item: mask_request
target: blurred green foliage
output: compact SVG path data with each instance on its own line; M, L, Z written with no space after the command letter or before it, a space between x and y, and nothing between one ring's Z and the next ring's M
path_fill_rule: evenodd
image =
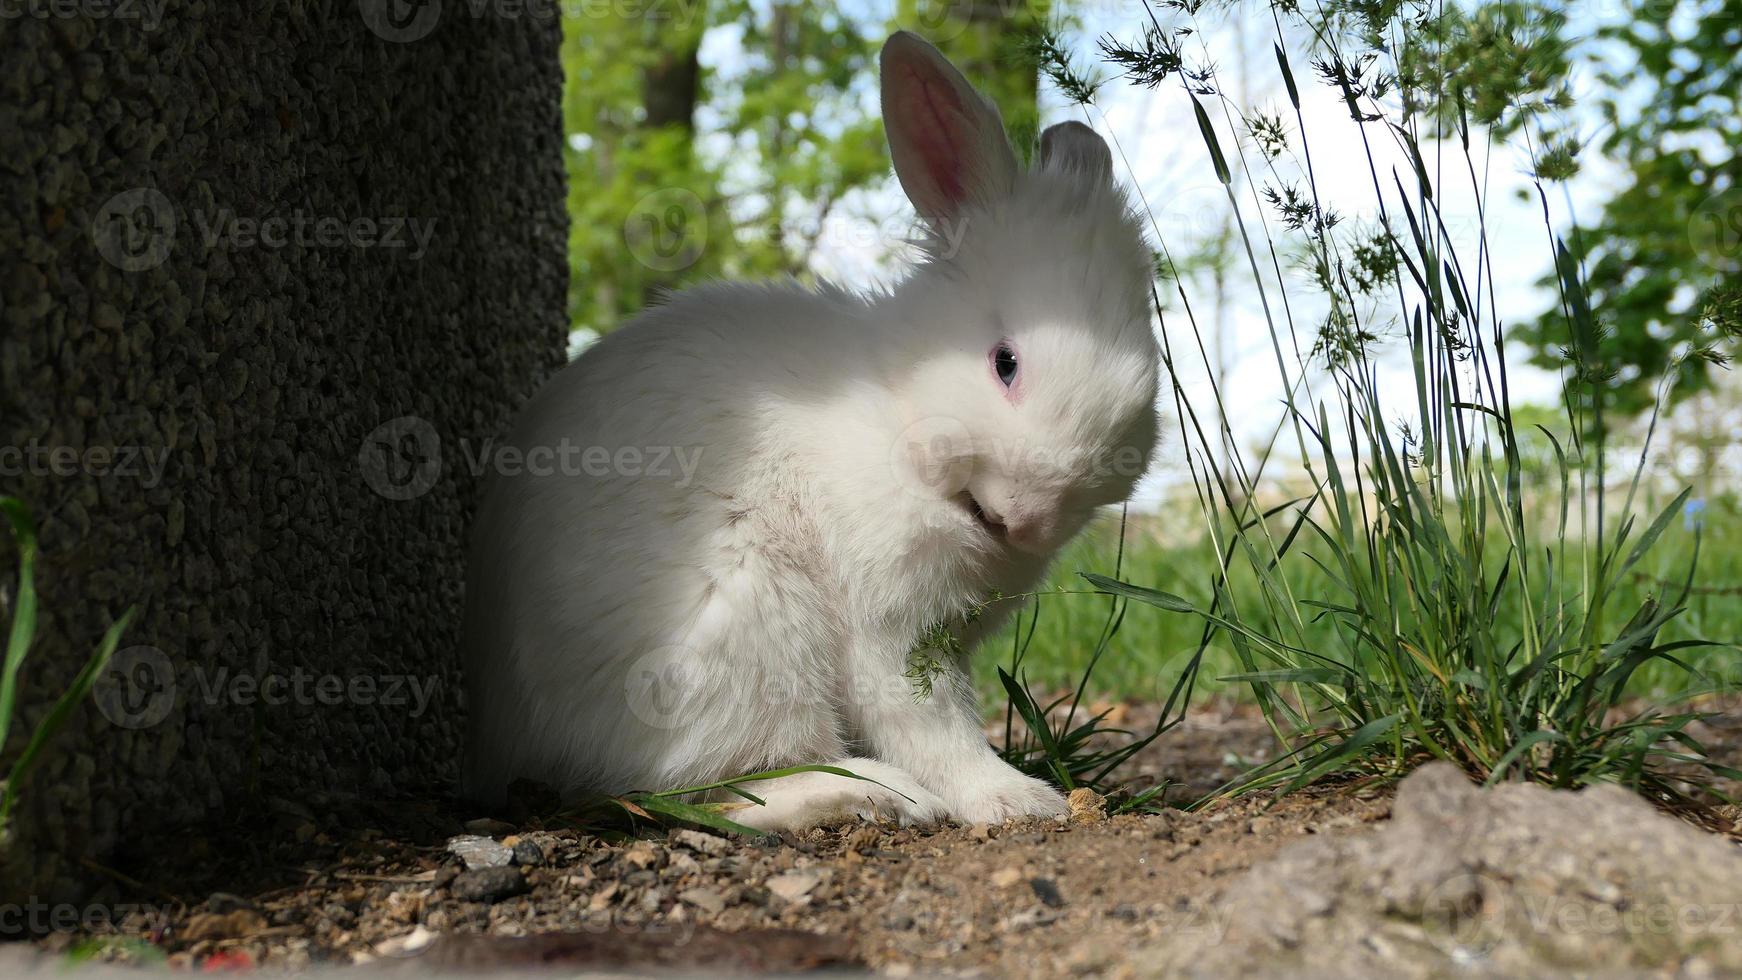
M568 80L564 110L570 190L571 322L604 331L679 283L715 276L748 277L802 273L817 227L848 192L878 178L884 170L880 128L867 109L867 80L874 77L875 39L864 26L818 4L757 5L739 0L699 0L666 8L601 4L597 15L567 18L562 56ZM727 74L702 62L702 40L713 27L736 33L744 52ZM630 241L644 223L652 236L693 239L694 249L648 263Z
M1000 103L1019 147L1028 145L1035 133L1037 74L1020 38L1051 9L1045 1L1005 0L981 4L936 0L899 0L885 8L775 0L689 0L674 4L599 4L566 19L562 54L567 80L564 119L570 189L571 323L604 332L671 289L707 278L809 277L809 262L832 218L849 220L850 247L894 248L905 234L898 214L874 214L855 192L879 184L889 171L877 101L876 52L892 27L911 28L934 41Z
M1624 183L1600 208L1566 235L1569 249L1580 265L1598 325L1597 371L1569 377L1566 395L1588 407L1596 388L1603 389L1607 410L1628 416L1648 409L1665 374L1671 402L1711 387L1715 366L1726 360L1742 332L1736 297L1742 290L1742 57L1742 0L1655 0L1625 8L1626 19L1607 23L1578 46L1591 70L1585 99L1602 118L1595 147L1624 166ZM1514 331L1544 367L1558 365L1569 342L1566 314L1557 308ZM1539 166L1543 178L1564 177Z

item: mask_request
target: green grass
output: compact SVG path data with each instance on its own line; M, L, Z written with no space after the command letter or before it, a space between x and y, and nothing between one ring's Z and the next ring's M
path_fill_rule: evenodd
M0 497L0 513L10 526L18 556L17 583L4 657L0 662L0 752L10 754L10 737L20 695L20 675L35 638L38 605L34 577L37 548L34 520L22 502L10 497ZM97 649L34 728L30 729L0 784L0 850L11 842L11 818L29 774L42 759L42 752L78 706L86 700L136 611L130 607L106 632Z
M1035 690L1057 692L1076 687L1100 642L1108 607L1106 596L1088 595L1083 572L1112 576L1119 553L1119 523L1115 514L1098 522L1064 551L1048 577L1043 595L1034 601L1040 611L1023 659L1026 677ZM1203 630L1200 622L1153 606L1132 604L1093 675L1092 698L1131 701L1164 700L1195 652ZM1203 532L1195 504L1186 503L1158 515L1131 515L1125 531L1122 581L1181 595L1200 607L1209 605L1218 570L1214 546ZM1689 596L1685 612L1664 629L1666 641L1702 637L1742 637L1742 502L1732 496L1707 501L1701 534L1700 591ZM1610 600L1613 611L1635 609L1686 573L1696 536L1677 518L1642 564L1618 586ZM1241 670L1239 659L1225 637L1217 636L1206 651L1198 684L1199 694L1251 701L1249 685L1220 680ZM1666 703L1679 701L1707 687L1685 672L1655 663L1635 673L1627 687L1632 694ZM1019 627L1012 622L974 657L975 676L985 703L1002 706L1006 696L997 669L1007 666ZM1742 687L1742 666L1733 648L1694 652L1688 662L1728 688ZM1331 579L1313 562L1287 564L1283 572L1294 595L1319 596L1331 591ZM1259 601L1259 585L1248 569L1233 568L1228 588L1242 608ZM1322 621L1308 625L1308 635L1325 648L1335 643L1333 624ZM1507 592L1499 620L1517 621L1519 596ZM1020 631L1030 632L1030 616L1025 614Z

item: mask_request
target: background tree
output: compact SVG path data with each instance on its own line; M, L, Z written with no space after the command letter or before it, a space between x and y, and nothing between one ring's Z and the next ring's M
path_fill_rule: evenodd
M1594 366L1569 376L1567 394L1578 403L1589 403L1597 387L1604 389L1607 409L1627 416L1650 406L1659 381L1671 371L1668 398L1675 401L1711 387L1714 369L1734 347L1742 311L1742 184L1742 58L1742 0L1663 0L1627 8L1627 20L1602 27L1579 47L1598 80L1593 103L1602 120L1600 151L1624 165L1624 184L1591 221L1570 230L1566 244L1580 264L1600 327ZM1569 341L1565 315L1554 309L1514 332L1543 366L1558 366Z
M906 237L899 206L857 193L882 185L889 172L876 96L876 52L891 26L912 27L933 40L999 103L1018 147L1025 150L1037 130L1037 68L1023 41L1048 9L1024 0L897 0L894 26L880 13L793 0L707 0L671 8L669 17L617 5L565 21L567 164L570 176L571 256L570 319L575 326L603 332L638 311L665 290L709 277L811 277L811 263L832 228L847 228L857 248L869 241L876 253L892 252Z

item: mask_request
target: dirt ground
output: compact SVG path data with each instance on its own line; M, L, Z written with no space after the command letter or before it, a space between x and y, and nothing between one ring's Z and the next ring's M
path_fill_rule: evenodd
M1255 795L1194 810L1110 817L1088 805L1065 820L923 830L861 826L748 842L685 830L615 841L530 819L510 824L456 812L441 802L384 804L356 799L277 801L264 820L189 840L147 842L106 874L115 882L104 901L116 916L38 938L35 949L51 956L204 968L294 969L319 964L414 970L528 967L800 971L831 967L866 968L891 975L1132 976L1153 973L1142 951L1169 937L1225 927L1212 901L1232 880L1300 838L1354 833L1389 820L1393 797L1389 788L1342 785L1310 789L1279 800ZM1205 706L1133 762L1132 776L1143 783L1171 777L1175 802L1198 798L1273 751L1270 732L1249 708ZM468 834L483 838L478 870L468 870L448 841ZM1143 708L1125 708L1130 725L1143 724Z

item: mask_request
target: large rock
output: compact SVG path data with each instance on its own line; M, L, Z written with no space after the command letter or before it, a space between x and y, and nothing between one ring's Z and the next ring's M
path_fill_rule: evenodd
M464 533L477 490L466 452L494 434L562 356L567 272L558 21L547 4L399 4L380 0L27 4L0 19L0 490L27 501L41 520L42 625L5 764L114 619L132 604L140 610L99 708L81 708L24 794L16 845L0 858L0 901L61 900L79 891L83 857L101 858L120 844L163 847L165 829L247 804L325 791L379 795L438 788L449 775L459 732L456 641ZM0 541L0 596L11 595L14 554Z
M1571 972L1619 976L1655 972L1717 976L1742 972L1742 856L1735 844L1664 815L1627 790L1599 785L1574 793L1515 783L1481 791L1449 764L1435 762L1402 783L1390 822L1372 831L1300 841L1239 877L1222 895L1209 897L1198 928L1181 931L1150 961L1170 974L1197 977L1291 976L1330 977L1549 976Z

